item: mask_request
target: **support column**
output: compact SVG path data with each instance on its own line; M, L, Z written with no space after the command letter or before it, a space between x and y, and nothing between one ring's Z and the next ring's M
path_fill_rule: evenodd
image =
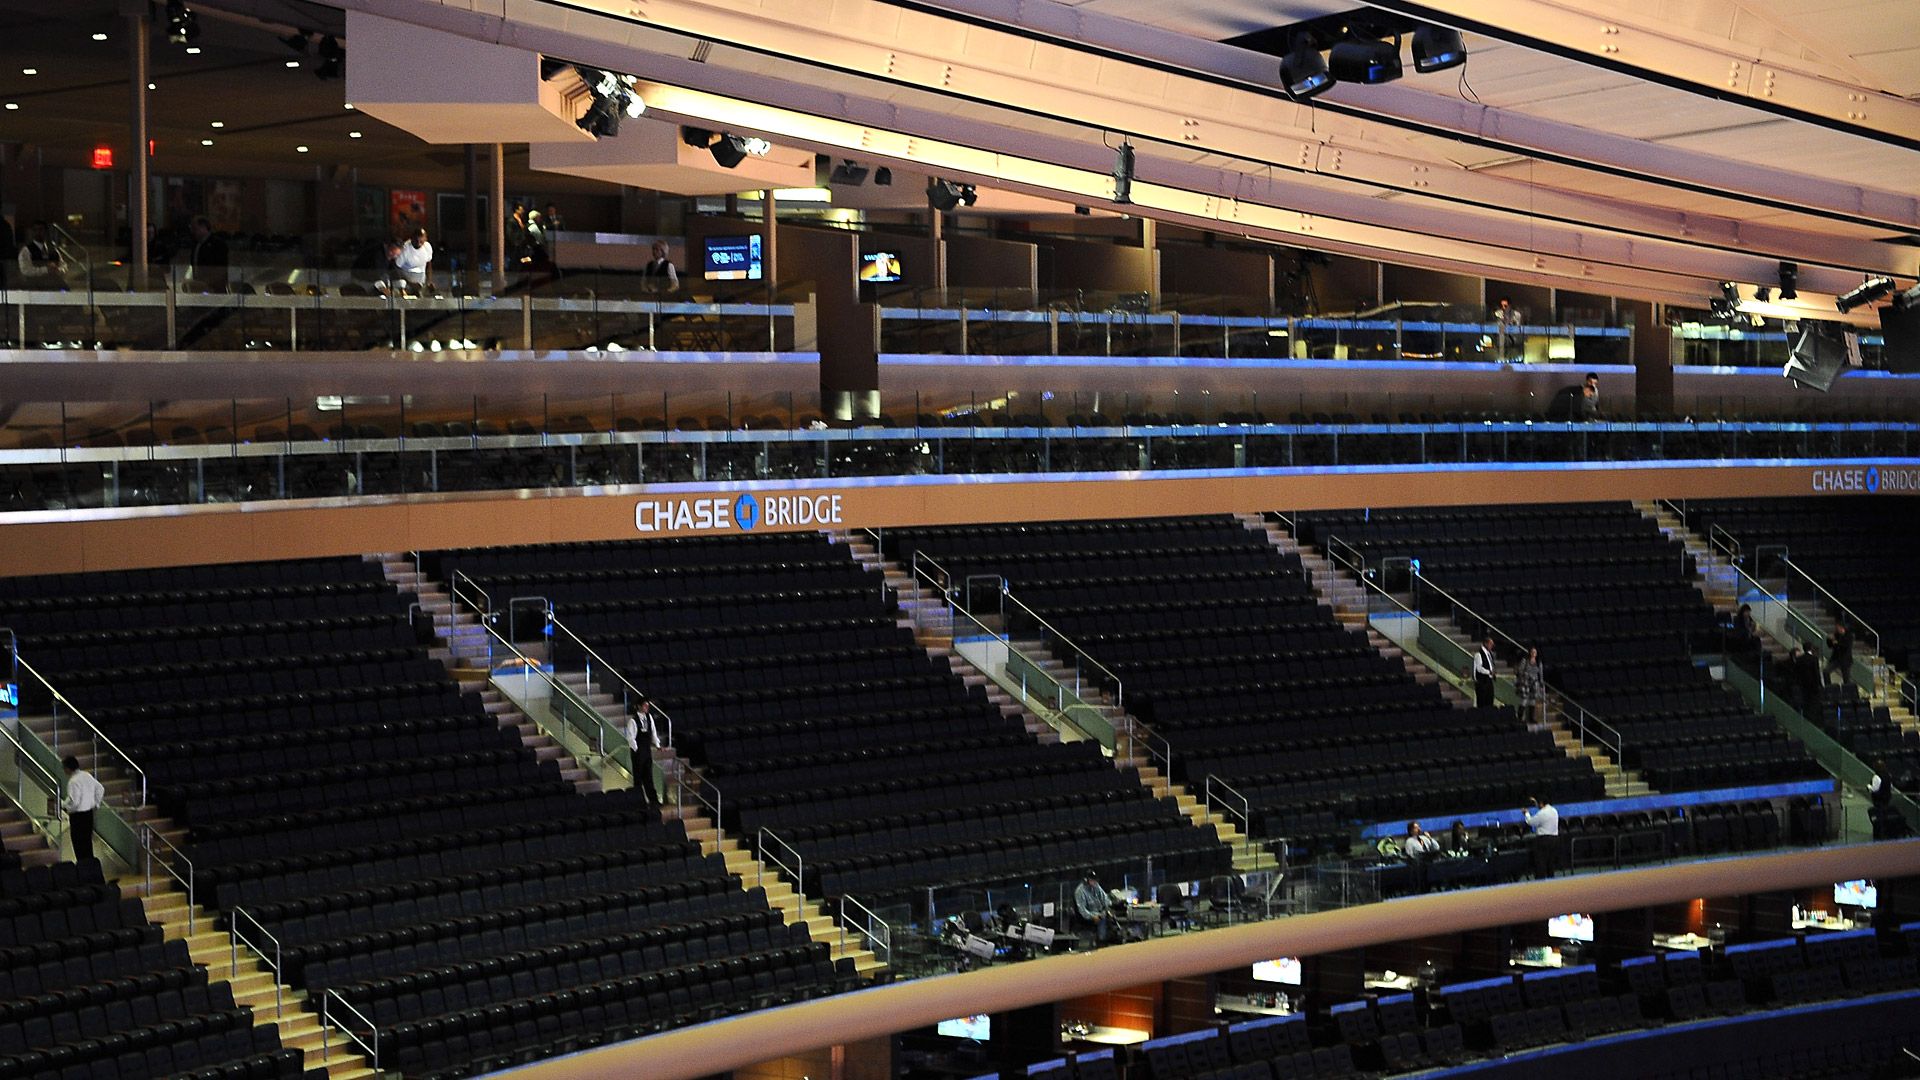
M470 143L465 145L464 164L464 187L465 271L460 282L463 294L468 291L477 292L480 261L480 245L477 184L478 146ZM490 201L490 206L497 216L498 206Z
M947 251L944 239L944 216L940 211L929 208L929 232L935 261L933 286L936 304L943 306L947 303L948 274Z
M128 216L130 235L129 284L132 289L144 290L147 286L150 167L147 101L150 61L150 26L146 6L139 4L126 7L130 77L130 132Z
M777 199L773 188L769 186L763 190L763 224L765 232L765 242L763 246L763 268L767 289L768 302L772 302L777 294L778 277L777 240Z
M1157 311L1160 305L1161 289L1160 267L1157 246L1157 223L1153 218L1140 217L1140 243L1146 254L1148 277L1148 293L1149 309Z
M493 270L493 287L496 294L505 289L507 284L507 261L505 227L507 210L505 198L504 163L504 144L494 143L491 150L489 188L490 202L490 229Z

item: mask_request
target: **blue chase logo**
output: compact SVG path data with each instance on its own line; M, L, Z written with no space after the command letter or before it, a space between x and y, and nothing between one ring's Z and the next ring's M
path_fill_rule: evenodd
M751 531L759 524L760 510L758 501L752 493L742 493L733 505L733 517L738 528L742 531Z
M1870 493L1877 493L1880 488L1880 471L1876 465L1868 468L1865 479L1866 490Z

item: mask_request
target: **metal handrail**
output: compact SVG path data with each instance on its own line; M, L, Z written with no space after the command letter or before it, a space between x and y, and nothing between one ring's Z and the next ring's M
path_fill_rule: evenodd
M188 916L188 933L194 933L197 920L197 905L194 868L191 860L175 845L154 829L151 822L140 822L141 849L144 855L144 874L148 897L153 895L154 865L157 860L163 871L174 878L186 891ZM184 875L177 865L169 864L166 857L156 857L156 844L165 848L168 854L184 867Z
M1711 523L1709 528L1708 539L1710 548L1721 553L1730 561L1743 559L1743 548L1739 540L1717 523Z
M273 973L276 1010L276 1015L284 1015L284 980L282 976L281 943L277 937L270 932L253 916L242 908L236 906L229 914L230 960L230 971L237 970L239 948L243 944L257 954ZM272 946L271 956L263 946L248 938L240 924L243 918Z
M1240 820L1243 844L1248 853L1252 853L1254 840L1251 825L1251 801L1241 792L1215 774L1209 772L1204 781L1204 803L1210 811L1215 809L1217 799L1223 808L1223 817L1230 813L1238 816ZM1228 797L1238 801L1238 807L1227 801Z
M22 742L10 726L0 723L0 735L14 747L16 761L19 765L15 783L31 777L48 797L48 811L44 818L36 816L25 804L22 792L17 789L9 794L1 790L31 824L50 841L55 841L59 834L55 825L59 818L62 783L38 761Z
M762 885L766 869L766 863L771 862L778 868L791 876L794 891L803 896L805 888L804 867L804 857L802 853L767 827L762 827L757 831L756 860L756 885ZM794 864L790 866L771 850L769 844L770 840L791 855Z
M449 578L449 597L456 602L463 602L481 616L483 621L490 619L493 614L493 604L489 593L463 571L455 569ZM464 594L462 587L464 583L465 589Z
M1783 562L1791 574L1797 574L1803 578L1819 592L1824 601L1844 615L1850 625L1871 635L1874 643L1873 653L1878 657L1882 653L1880 633L1863 619L1859 618L1847 605L1829 591L1788 556L1783 558ZM1791 578L1789 578L1789 592L1791 592Z
M666 747L674 746L672 718L648 695L639 689L635 684L562 622L556 613L549 608L548 619L556 635L563 635L587 655L586 675L590 684L594 681L594 665L598 664L603 674L609 674L618 681L624 691L622 701L623 711L630 714L637 699L649 702L649 712L657 731L664 722L664 732L659 745Z
M1563 714L1571 716L1578 726L1576 733L1584 746L1589 726L1594 729L1594 740L1613 753L1617 764L1624 754L1624 738L1619 731L1560 690L1548 685L1546 690L1550 700L1556 700ZM1438 626L1385 590L1376 580L1364 573L1364 567L1342 558L1332 545L1340 544L1358 556L1358 549L1335 536L1328 536L1324 549L1330 558L1349 569L1363 587L1432 631L1439 638L1451 641L1450 637ZM1412 571L1412 577L1418 583L1427 585L1452 605L1466 612L1525 656L1526 651L1506 635L1417 571ZM1440 672L1443 678L1452 673Z
M379 1072L379 1029L369 1017L345 999L336 989L328 988L323 992L321 1015L323 1035L323 1061L330 1058L331 1040L327 1032L336 1025L345 1037L359 1047L369 1064L375 1071ZM365 1026L370 1036L370 1040L362 1040L355 1031L332 1016L332 1007L337 1002L339 1006Z
M864 936L872 945L872 950L887 966L892 966L891 942L892 928L887 922L851 895L842 894L839 903L839 916L842 944L846 942L846 930L850 923L848 909L850 905L863 917L861 922L852 924L853 929Z
M55 706L54 717L56 725L55 731L57 744L58 705L64 705L92 736L97 748L102 745L119 757L119 766L134 774L137 779L138 802L130 807L136 810L145 808L148 791L147 773L109 737L102 732L63 694L16 652L14 662L35 679L51 696Z
M1766 597L1768 602L1777 603L1799 627L1811 633L1811 640L1822 640L1824 636L1823 632L1799 610L1793 607L1788 597L1778 596L1763 583L1750 573L1740 563L1731 563L1730 567L1740 581L1744 582L1748 588L1759 592ZM1737 596L1736 601L1739 606L1746 606L1745 601Z
M619 746L626 746L626 733L618 729L589 702L560 680L541 663L529 657L497 629L495 614L475 607L480 626L488 636L489 670L494 666L491 654L496 642L512 654L516 666L539 677L547 684L550 694L556 695L586 715L594 718L594 751L603 763L619 769L618 762L608 752L609 734ZM638 762L633 762L624 770L632 783L642 782ZM454 593L455 600L474 607L474 601L469 597ZM476 585L472 588L484 596L485 592ZM456 570L454 577L458 579L465 576ZM532 718L539 724L539 717L529 713Z
M950 617L963 616L982 632L998 641L1011 655L1016 655L1037 671L1041 667L1028 654L1013 645L1010 631L992 629L955 597L958 591L952 587L952 574L934 558L916 549L911 564L914 576L932 586L947 603ZM1130 759L1136 741L1146 750L1146 760L1158 760L1167 774L1171 775L1171 747L1167 740L1137 718L1125 712L1116 693L1115 708L1122 708L1123 723L1114 725L1116 759ZM1097 736L1075 721L1071 708L1060 708L1057 704L1051 711L1084 736L1097 740ZM994 577L1002 583L1000 594L1003 600L1011 597L999 575L974 575L978 577ZM1023 687L1022 702L1029 705L1033 699L1027 697ZM1127 749L1122 752L1119 742L1124 734ZM1076 686L1073 692L1078 698L1080 689Z
M1556 700L1562 712L1572 711L1579 726L1578 734L1583 745L1586 741L1588 727L1596 728L1595 739L1604 747L1614 752L1616 762L1624 767L1620 755L1624 754L1624 740L1621 733L1597 714L1555 687L1547 686L1546 690L1550 700ZM1466 613L1481 625L1483 629L1505 642L1521 656L1525 656L1529 650L1476 612L1416 570L1412 576L1417 583L1431 589L1451 606Z
M687 782L684 768L674 774L674 796L676 813L682 812L687 802L687 796L691 795L694 801L711 812L716 845L725 839L723 816L724 796L722 791L705 777L700 777L701 783L697 788ZM707 798L708 791L712 793L712 799Z
M1064 646L1076 657L1096 669L1110 680L1114 688L1114 705L1124 709L1124 684L1122 679L1104 664L1095 658L1015 595L1002 578L1002 596L1028 615L1046 631L1057 644Z

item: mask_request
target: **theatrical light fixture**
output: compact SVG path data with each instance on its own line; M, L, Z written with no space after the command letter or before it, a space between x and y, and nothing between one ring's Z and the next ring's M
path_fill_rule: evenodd
M891 169L883 166L875 170L873 174L873 183L877 186L891 186L893 178Z
M1135 166L1135 151L1129 142L1124 142L1117 148L1112 173L1114 180L1114 202L1118 204L1131 204L1131 185L1134 178Z
M1869 277L1860 285L1836 298L1836 306L1839 312L1844 313L1849 312L1855 308L1875 301L1891 293L1895 284L1891 278L1883 277Z
M1772 302L1772 291L1771 287L1765 286L1757 287L1754 297L1755 301L1763 304Z
M1719 286L1722 297L1729 303L1737 304L1741 300L1737 283L1730 281L1722 281Z
M320 41L317 51L320 61L313 69L316 77L324 81L338 79L344 75L344 67L346 60L346 51L335 36L328 35Z
M829 180L831 184L850 186L857 186L863 184L871 173L869 168L851 160L845 160L832 168Z
M763 138L747 137L724 133L712 139L710 145L691 141L690 133L700 132L700 129L683 128L683 139L695 145L705 145L717 163L727 169L735 168L748 156L765 157L771 150L771 144Z
M1293 101L1305 101L1330 88L1334 82L1326 62L1307 35L1297 37L1291 50L1282 58L1280 69L1284 91Z
M185 5L184 0L167 0L166 9L167 40L172 44L185 45L200 36L196 15ZM96 34L94 40L105 40L105 34Z
M1467 54L1462 35L1454 29L1424 24L1416 28L1412 36L1412 51L1416 73L1426 74L1464 65Z
M1796 289L1798 268L1797 263L1788 261L1781 261L1778 265L1779 300L1786 301L1797 299L1797 293Z
M1396 36L1393 41L1359 38L1350 38L1334 44L1329 55L1329 69L1334 79L1343 82L1376 85L1400 79L1403 70Z
M977 192L973 184L958 184L949 180L935 178L928 181L927 196L929 204L936 211L950 212L960 205L973 206L977 200Z

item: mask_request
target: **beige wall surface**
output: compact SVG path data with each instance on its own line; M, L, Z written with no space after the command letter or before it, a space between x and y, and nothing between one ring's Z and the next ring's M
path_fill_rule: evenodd
M1551 503L1648 498L1809 495L1863 491L1865 467L1747 466L1666 468L1621 466L1572 469L1431 470L1383 468L1365 472L1285 472L1209 477L1119 474L1090 480L983 476L781 483L753 482L629 486L599 492L531 491L255 503L106 511L43 511L0 514L0 576L479 546L740 533L734 508L750 492L757 502L755 529L768 531L1108 518L1362 507Z

